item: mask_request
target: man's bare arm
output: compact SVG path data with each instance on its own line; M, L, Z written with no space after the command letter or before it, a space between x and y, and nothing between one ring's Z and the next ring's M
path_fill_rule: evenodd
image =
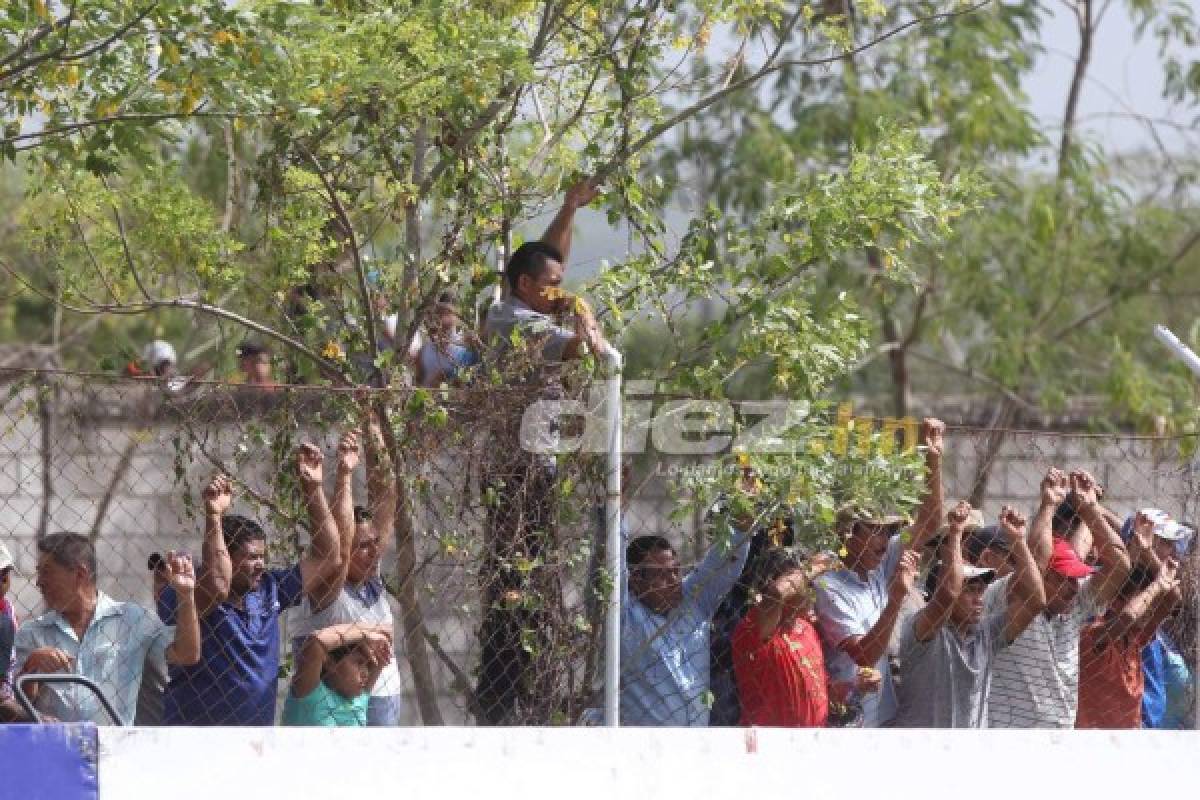
M1043 611L1046 605L1046 598L1042 573L1026 541L1026 520L1020 513L1011 508L1004 508L999 524L1008 541L1010 553L1014 566L1014 570L1007 599L1005 626L1005 639L1008 644L1014 642L1037 615Z
M1105 517L1100 511L1095 481L1088 472L1078 471L1070 474L1071 487L1078 503L1078 510L1084 524L1088 526L1094 537L1102 570L1093 580L1098 580L1095 595L1098 604L1105 607L1112 599L1128 577L1131 567L1129 555L1117 532L1108 523Z
M941 472L944 449L944 424L940 419L928 418L923 421L922 437L925 453L926 491L912 530L913 537L909 547L920 552L927 542L933 538L940 526L943 518L944 494Z
M541 238L544 243L549 244L560 252L564 268L566 267L571 247L573 222L577 210L587 205L599 194L598 189L589 179L573 186L565 193L563 204Z
M902 555L889 585L889 599L879 618L866 635L850 637L839 643L839 647L860 667L874 667L886 652L891 641L895 626L907 598L914 588L915 580L919 567L919 556L916 551L908 550Z
M938 583L929 602L914 618L914 630L918 641L927 643L948 620L953 606L962 592L964 577L961 546L966 523L971 510L970 504L961 500L948 514L948 525L941 544L941 566Z
M339 536L336 522L328 503L323 486L323 453L315 445L305 442L299 447L297 453L297 473L310 523L311 540L301 560L301 571L304 591L315 611L327 607L341 587L337 580L337 573L340 568Z
M196 612L200 618L206 617L211 611L228 598L232 577L232 563L223 535L222 519L232 503L232 483L225 475L215 475L202 492L205 514L205 530L201 553L202 560L201 569L194 592Z

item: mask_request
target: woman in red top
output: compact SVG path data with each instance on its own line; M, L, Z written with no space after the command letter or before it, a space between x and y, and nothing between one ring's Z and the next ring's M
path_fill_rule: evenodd
M812 604L809 579L804 565L796 555L783 548L775 548L764 553L757 569L753 588L761 598L739 623L732 637L733 664L742 711L741 725L781 727L824 727L828 718L830 688L839 703L853 686L840 684L830 687L819 638L807 613ZM877 677L866 676L863 682L878 681Z

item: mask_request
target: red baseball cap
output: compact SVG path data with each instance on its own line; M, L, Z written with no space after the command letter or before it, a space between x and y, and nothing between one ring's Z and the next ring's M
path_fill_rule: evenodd
M1051 557L1048 565L1049 569L1065 577L1072 578L1082 578L1093 574L1094 569L1081 560L1073 547L1066 539L1055 537L1053 541L1053 547Z

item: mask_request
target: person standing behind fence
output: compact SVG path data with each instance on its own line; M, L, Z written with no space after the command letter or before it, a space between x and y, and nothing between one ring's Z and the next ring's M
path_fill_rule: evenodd
M166 725L216 725L273 726L280 661L280 613L300 603L303 596L316 597L319 604L327 603L326 595L337 590L336 573L340 566L337 529L322 487L322 452L307 442L297 450L297 472L311 524L311 541L300 562L280 570L266 570L266 534L254 520L227 513L232 501L232 482L219 474L204 488L205 531L202 549L203 562L197 592L202 630L202 660L192 668L172 669L165 698L164 721ZM159 599L158 612L163 621L174 621L178 607L177 593L168 588Z
M944 423L931 417L923 422L922 441L925 448L926 491L910 536L897 535L905 520L897 515L882 516L845 511L839 515L838 532L844 537L845 569L828 572L817 581L816 603L818 626L824 642L827 667L834 681L855 682L860 669L873 668L883 677L878 691L860 697L864 727L880 727L895 715L896 703L888 652L894 629L909 595L904 586L894 580L895 571L906 548L919 552L938 529L942 515L943 491L941 477L941 463L944 446Z
M1130 559L1116 531L1109 525L1106 512L1100 507L1096 483L1089 474L1078 470L1067 475L1057 468L1050 468L1042 482L1040 505L1030 528L1029 547L1043 576L1046 598L1045 611L1035 617L1025 631L997 656L988 708L988 726L1000 728L1073 728L1078 706L1080 637L1086 624L1103 611L1130 574ZM1094 569L1084 562L1066 537L1075 527L1068 517L1073 510L1088 529L1098 555L1101 572L1093 576ZM1009 591L1006 584L991 591Z
M716 610L739 576L748 555L751 521L743 520L730 530L729 544L715 543L695 570L682 580L680 563L671 544L660 536L642 536L630 541L626 550L627 579L622 599L620 720L622 725L645 726L708 726L708 708L711 620Z
M306 598L297 611L293 630L293 650L298 660L308 637L321 629L336 625L353 624L373 627L388 634L389 642L393 639L394 622L380 568L381 557L390 548L395 527L396 483L388 463L380 430L374 418L368 422L365 441L369 509L353 505L353 473L359 461L359 443L355 433L345 433L339 443L333 512L339 531L341 565L337 574L339 589L322 608ZM371 726L393 726L399 724L402 687L400 673L394 657L379 665L382 673L371 685L365 723Z
M830 698L842 702L851 691L866 693L876 692L883 677L872 671L860 674L854 683L831 683L825 667L820 640L809 617L811 593L806 565L794 554L782 547L765 552L758 563L753 588L757 601L737 625L732 638L732 653L743 725L779 727L824 727L829 717ZM916 553L905 553L897 572L910 588L918 566Z
M88 537L77 533L53 533L38 541L37 586L49 611L26 623L18 632L15 645L21 673L74 673L93 680L111 703L119 717L117 725L133 721L146 655L156 653L170 664L184 668L198 662L200 655L200 633L194 594L196 581L190 557L169 552L166 559L170 575L169 583L179 599L176 626L169 628L137 604L114 601L97 587L96 552ZM91 721L103 724L111 721L93 692L78 685L29 684L28 693L39 711L59 721Z
M995 577L995 570L963 565L962 541L972 508L964 500L947 515L948 524L942 535L936 587L926 606L902 623L898 653L901 671L895 727L938 728L987 728L987 706L995 654L1015 640L1045 605L1045 592L1038 569L1026 543L1026 519L1008 507L1001 513L1000 526L1009 541L1009 549L1014 568L1006 604L985 604L986 587Z
M372 689L385 666L393 661L392 629L349 624L323 627L305 639L296 657L296 668L285 702L281 723L288 726L360 727L368 724L368 708Z
M1144 684L1141 651L1154 637L1159 626L1181 599L1177 575L1177 564L1173 558L1157 569L1140 564L1136 565L1103 616L1088 625L1081 637L1079 695L1076 728L1133 729L1141 727Z
M562 369L565 362L582 357L586 348L599 353L606 347L595 318L583 302L574 302L575 324L571 330L559 324L558 317L567 309L569 299L562 290L573 213L596 196L596 189L586 182L572 188L542 240L524 243L513 253L504 271L510 295L489 309L483 332L486 366L496 369L506 383L504 394L497 393L491 435L484 457L482 481L487 503L484 564L481 572L483 619L479 632L480 654L479 678L475 694L484 724L549 723L559 704L553 636L568 623L556 618L561 589L555 568L546 563L524 572L515 565L540 562L553 550L557 535L554 518L556 497L558 430L551 415L525 413L563 399Z

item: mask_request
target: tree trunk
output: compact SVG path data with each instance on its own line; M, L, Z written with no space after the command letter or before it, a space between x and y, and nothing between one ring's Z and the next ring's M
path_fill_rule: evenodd
M1015 417L1017 406L1011 399L1003 398L1000 403L988 428L985 446L976 468L969 499L973 507L981 508L987 496L993 463L1007 437L1009 427Z
M424 621L417 590L417 551L409 490L399 468L401 461L394 429L386 414L380 412L381 427L391 462L397 489L397 501L395 513L397 597L400 605L406 652L423 725L436 726L444 724L437 701L437 690L428 655Z

